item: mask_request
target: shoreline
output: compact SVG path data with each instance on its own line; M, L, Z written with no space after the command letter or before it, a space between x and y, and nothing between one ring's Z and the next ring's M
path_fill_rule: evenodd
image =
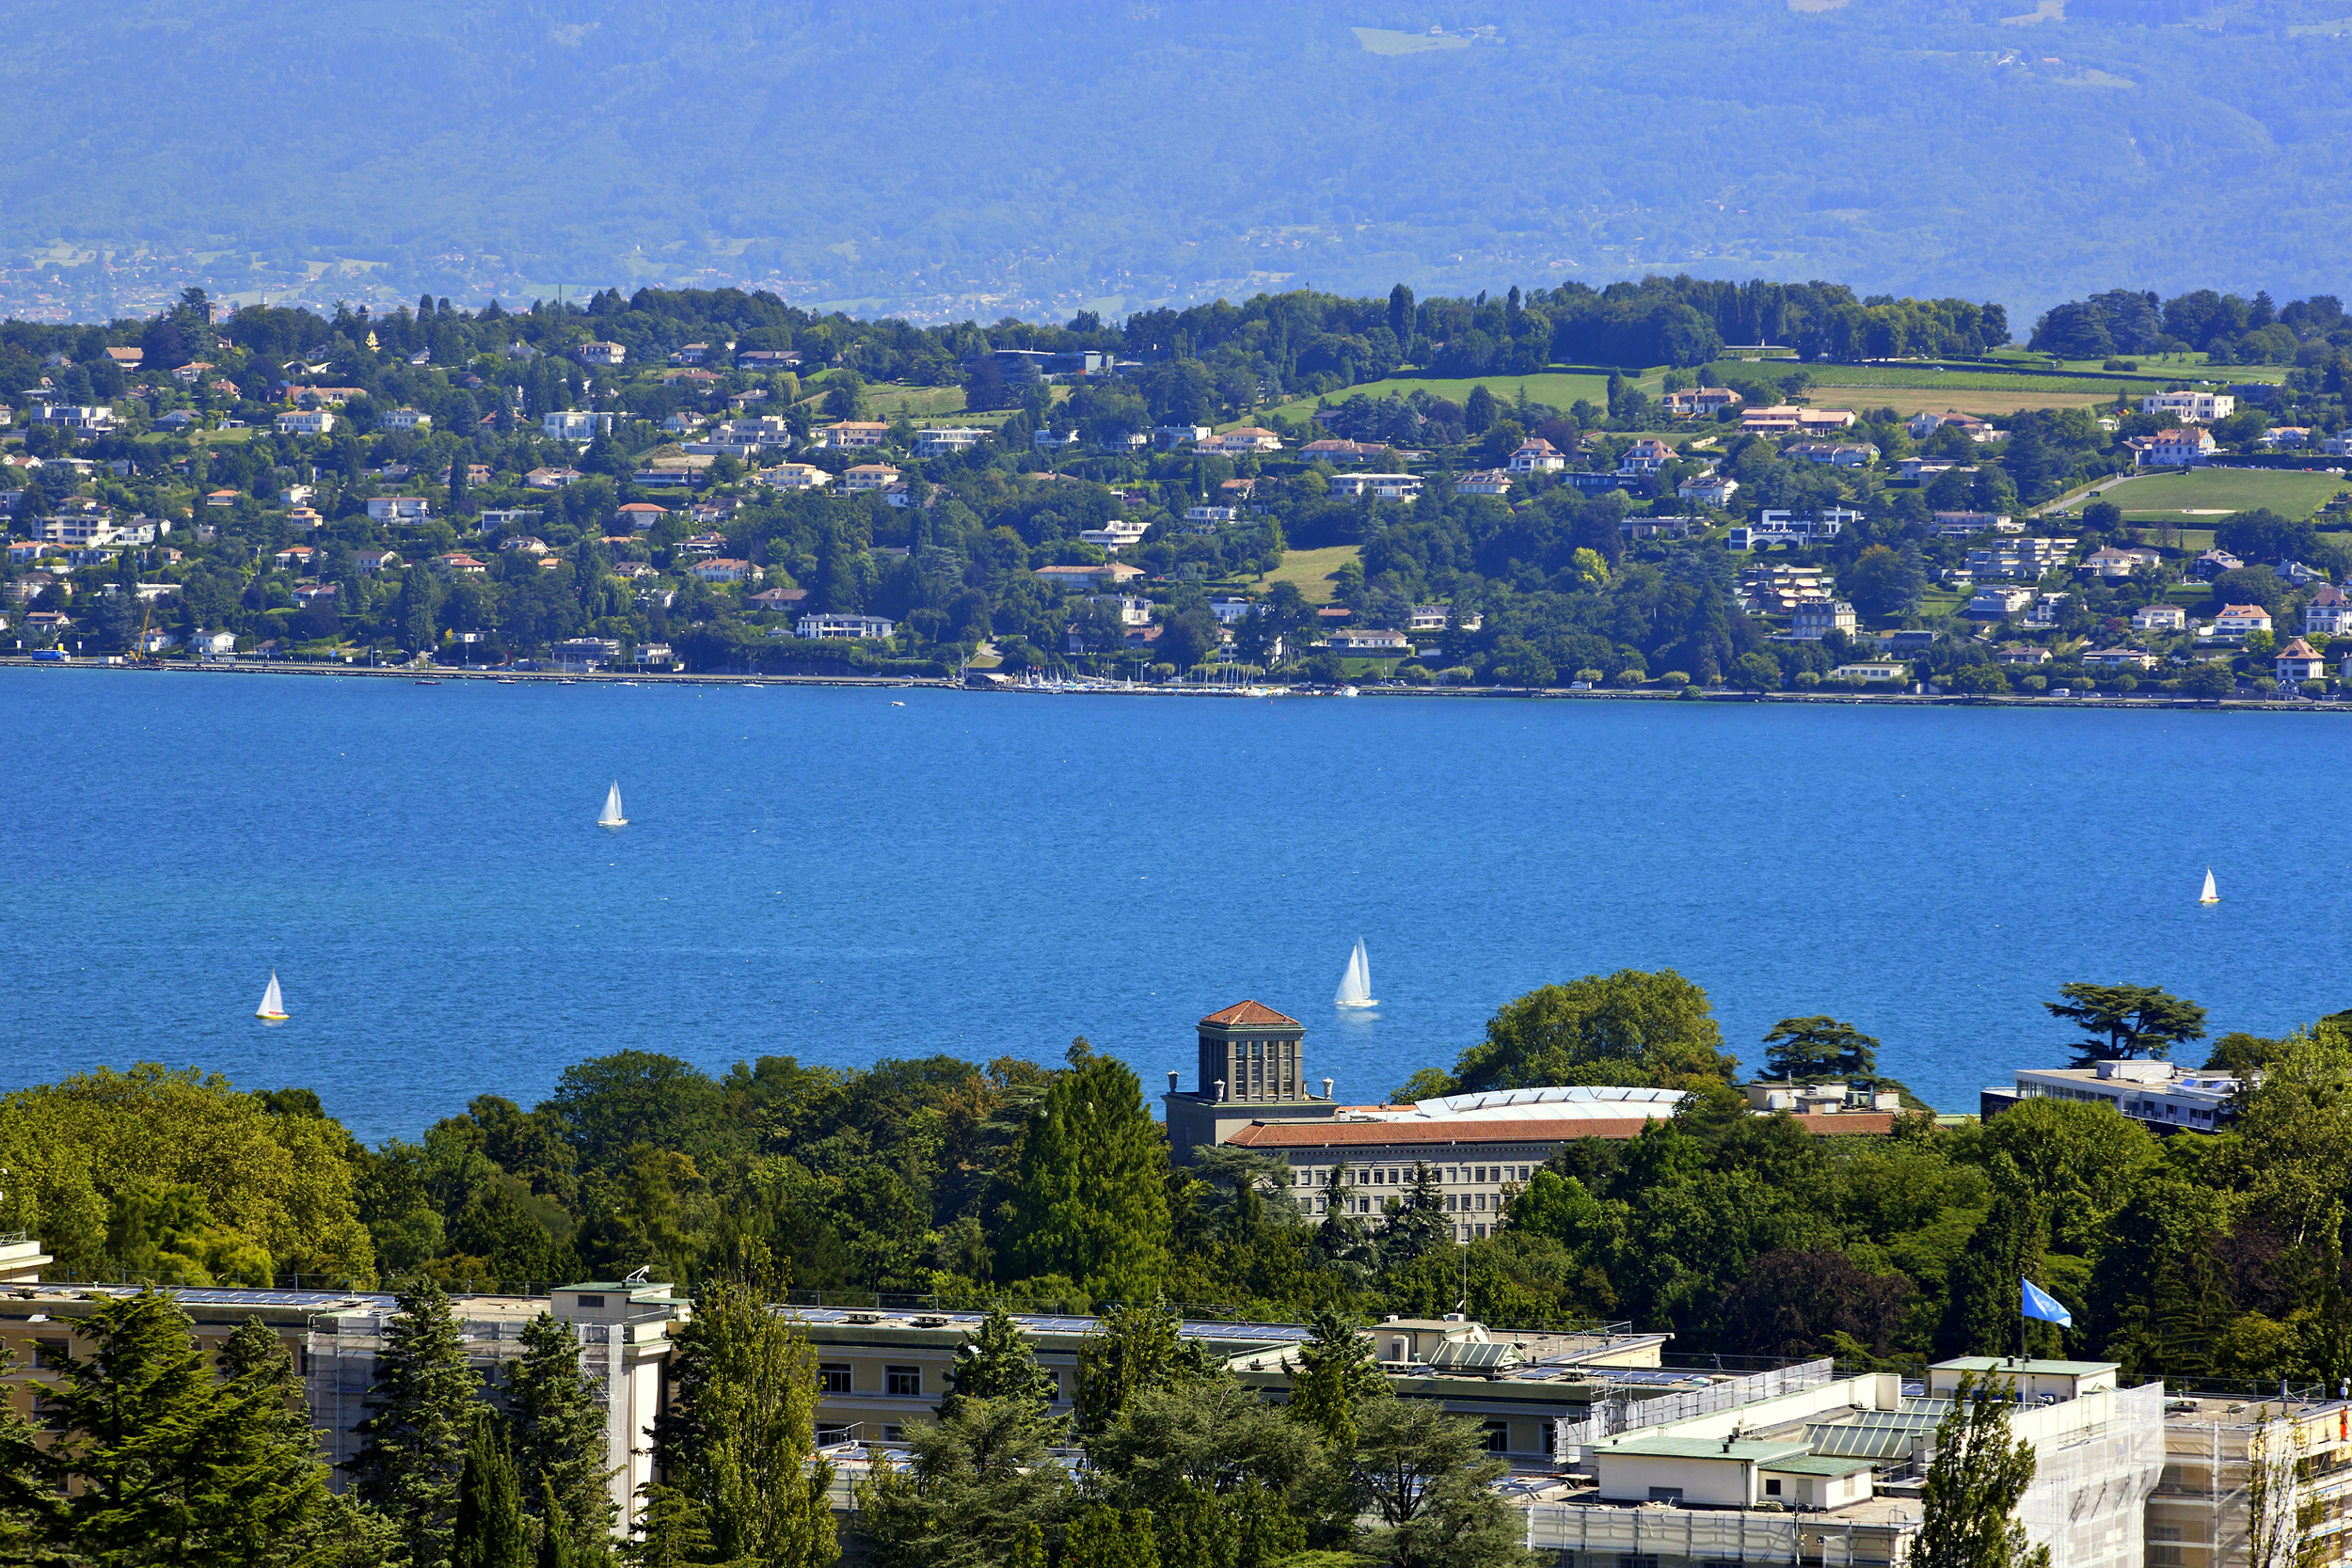
M300 662L113 664L87 658L66 663L0 655L0 669L95 671L124 674L291 675L441 683L634 685L654 687L777 686L915 689L1035 696L1185 697L1262 700L1334 696L1328 691L1279 691L1247 699L1232 688L1082 688L977 687L952 679L884 675L509 671L334 665ZM1897 692L1748 692L1724 689L1702 694L1704 704L1870 705L1920 707L2072 708L2187 711L2352 713L2352 701L2230 698L2211 702L2171 694L2057 697L2010 694L1993 696ZM1440 697L1452 700L1517 700L1549 702L1678 703L1686 701L1679 691L1550 688L1363 687L1357 693L1364 697Z

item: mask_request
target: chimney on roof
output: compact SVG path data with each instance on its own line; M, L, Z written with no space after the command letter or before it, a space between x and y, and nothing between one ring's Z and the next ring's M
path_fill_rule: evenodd
M1223 1103L1226 1100L1226 1084L1224 1080L1218 1079L1214 1082L1214 1092L1216 1102Z
M1333 1098L1333 1089L1334 1080L1327 1076L1322 1079L1324 1092L1323 1097L1327 1101Z
M1168 1075L1170 1094L1178 1093L1178 1087L1180 1073L1178 1069L1169 1069Z

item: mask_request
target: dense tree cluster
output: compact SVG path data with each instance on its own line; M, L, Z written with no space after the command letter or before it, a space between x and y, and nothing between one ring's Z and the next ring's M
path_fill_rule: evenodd
M2352 327L2337 296L2320 293L2279 307L2267 291L2258 291L2251 300L2204 288L2164 300L2157 293L2117 289L2055 306L2037 321L2027 346L2067 359L2084 359L2202 352L2212 364L2278 364L2333 367L2352 345Z
M167 1295L117 1296L91 1317L95 1353L63 1367L52 1444L0 1418L0 1541L44 1541L127 1562L107 1542L167 1543L170 1560L235 1562L260 1538L341 1563L600 1561L611 1525L601 1420L572 1329L544 1317L530 1326L491 1405L449 1315L449 1291L651 1268L695 1292L673 1370L679 1399L656 1433L664 1481L648 1495L631 1560L822 1568L834 1556L826 1466L811 1450L815 1358L771 1301L788 1290L855 1302L908 1293L994 1312L961 1351L937 1422L910 1429L911 1463L858 1483L859 1524L880 1562L1065 1560L1255 1563L1341 1542L1367 1516L1392 1561L1507 1561L1476 1432L1386 1394L1357 1325L1375 1313L1465 1311L1502 1328L1626 1320L1676 1334L1678 1351L1901 1365L2010 1345L2020 1276L2042 1282L2074 1312L2074 1326L2032 1325L2035 1351L2121 1361L2127 1376L2336 1382L2352 1371L2352 1295L2344 1230L2352 1165L2352 1038L2340 1013L2280 1039L2223 1033L2204 1065L2244 1077L2233 1121L2215 1134L2160 1137L2105 1103L2027 1098L1987 1123L1896 1113L1888 1134L1823 1136L1787 1116L1753 1114L1704 993L1677 974L1622 972L1545 987L1504 1006L1450 1071L1422 1071L1397 1094L1597 1082L1684 1089L1680 1108L1629 1138L1572 1141L1514 1190L1489 1235L1461 1243L1430 1168L1318 1215L1286 1165L1226 1146L1175 1167L1131 1071L1078 1040L1059 1067L938 1058L835 1070L769 1056L714 1078L675 1058L632 1052L579 1064L532 1110L486 1095L414 1142L360 1148L303 1091L243 1094L221 1081L137 1069L15 1093L0 1103L0 1148L16 1173L0 1223L27 1226L82 1270L140 1280L283 1276L318 1257L307 1233L348 1235L342 1264L402 1278L346 1496L330 1498L286 1405L293 1374L270 1332L249 1324L208 1365ZM2045 1006L2086 1060L2168 1056L2207 1037L2203 1008L2145 984L2074 983ZM1263 1406L1179 1338L1173 1303L1311 1321L1287 1408ZM1830 1014L1786 1018L1760 1043L1773 1077L1903 1091L1878 1072L1878 1041ZM1100 1308L1068 1428L1003 1307ZM1954 1419L1983 1422L1948 1489L1996 1486L2007 1462L1996 1413L1971 1406ZM184 1497L121 1481L158 1472L190 1477ZM1088 1461L1074 1475L1041 1456L1075 1443ZM1327 1195L1364 1191L1341 1169Z

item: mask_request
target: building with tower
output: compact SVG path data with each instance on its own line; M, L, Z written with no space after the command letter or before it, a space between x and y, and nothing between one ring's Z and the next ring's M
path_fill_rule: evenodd
M1190 1092L1178 1088L1180 1073L1171 1069L1165 1103L1170 1154L1179 1163L1188 1162L1196 1147L1228 1142L1244 1128L1259 1123L1313 1125L1329 1122L1337 1112L1330 1078L1321 1080L1321 1098L1310 1095L1303 1050L1304 1023L1253 1000L1247 1000L1199 1020L1196 1084Z

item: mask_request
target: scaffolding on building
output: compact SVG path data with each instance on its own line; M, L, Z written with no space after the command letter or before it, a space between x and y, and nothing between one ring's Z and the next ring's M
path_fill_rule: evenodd
M1596 1398L1587 1420L1556 1422L1554 1452L1564 1453L1629 1431L1661 1426L1778 1398L1826 1385L1836 1376L1834 1360L1824 1358L1712 1383L1703 1387L1639 1399L1629 1377L1610 1382Z
M1531 1549L1558 1552L1561 1568L1656 1568L1702 1563L1820 1565L1823 1568L1895 1568L1908 1560L1918 1522L1890 1509L1883 1516L1830 1517L1739 1510L1705 1511L1675 1508L1537 1505L1527 1508L1522 1544Z
M368 1415L368 1399L391 1313L359 1313L320 1318L314 1322L303 1343L301 1370L312 1422L321 1431L321 1447L339 1490L345 1473L340 1468L364 1447L357 1429ZM526 1319L462 1319L455 1324L469 1365L481 1376L493 1403L503 1398L502 1365L517 1356ZM581 1363L599 1405L604 1404L619 1347L608 1324L576 1324L582 1347Z
M2166 1467L2148 1506L2147 1568L2334 1568L2345 1561L2352 1536L2352 1421L2343 1402L2205 1401L2179 1399L2167 1421ZM2267 1516L2258 1529L2257 1512Z
M2144 1526L2147 1501L2166 1469L2165 1391L2160 1384L2133 1388L2093 1390L2070 1401L2024 1407L2012 1421L2013 1431L2033 1445L2036 1462L2034 1477L2016 1513L2031 1543L2050 1549L2050 1568L2146 1568Z

